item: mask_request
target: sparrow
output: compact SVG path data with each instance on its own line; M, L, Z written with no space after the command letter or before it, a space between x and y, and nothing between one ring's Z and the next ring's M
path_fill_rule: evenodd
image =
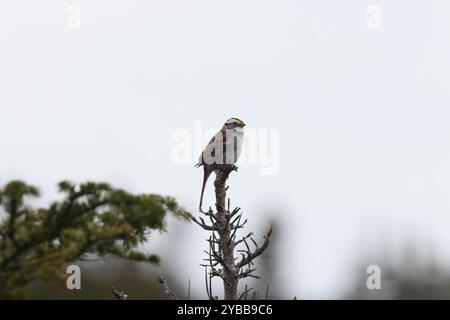
M234 165L240 156L242 149L244 137L244 127L246 124L241 120L237 118L229 118L224 124L221 130L214 135L199 157L199 162L194 166L197 168L203 165L204 172L199 207L199 209L202 213L202 201L206 183L212 172L224 168L224 165L232 165L234 169L238 169Z

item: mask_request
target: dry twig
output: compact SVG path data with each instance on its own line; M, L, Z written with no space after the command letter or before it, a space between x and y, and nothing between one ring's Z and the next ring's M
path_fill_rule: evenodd
M166 293L171 299L175 300L179 300L177 296L175 294L170 288L167 283L167 282L164 277L158 276L157 279L160 284L164 287Z
M115 297L119 300L126 300L128 298L127 294L126 294L123 292L119 291L112 286L111 289L112 292Z
M272 231L272 226L265 236L263 244L260 247L252 237L253 233L248 234L236 242L237 230L243 228L247 222L247 218L242 222L242 212L240 207L236 207L230 213L230 199L228 199L227 206L227 210L225 204L227 187L225 185L231 171L235 171L237 167L231 166L225 166L220 169L215 170L216 178L214 183L216 199L216 210L215 214L211 208L206 212L200 212L210 219L211 225L206 224L203 218L191 218L195 223L205 230L211 231L212 235L206 240L209 244L209 250L205 251L207 258L203 260L207 262L201 265L205 267L205 279L206 289L209 299L215 299L212 294L211 284L212 278L217 277L221 278L224 284L224 298L227 300L238 300L237 291L239 280L248 277L261 278L253 273L257 269L249 267L253 265L253 261L265 251L269 244ZM246 298L253 288L247 289L247 287L238 299ZM240 253L241 257L240 259L234 256L235 250ZM256 249L252 250L247 240L251 241ZM237 247L245 243L245 249L238 249ZM253 292L254 299L257 293ZM266 297L269 294L267 289Z

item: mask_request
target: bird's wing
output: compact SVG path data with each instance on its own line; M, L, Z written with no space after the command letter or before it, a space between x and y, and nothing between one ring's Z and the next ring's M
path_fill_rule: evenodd
M215 134L205 148L199 158L199 165L205 164L204 163L204 157L213 157L213 159L216 155L219 156L224 153L223 152L224 137L222 131L221 129L220 131ZM222 144L222 146L219 145Z

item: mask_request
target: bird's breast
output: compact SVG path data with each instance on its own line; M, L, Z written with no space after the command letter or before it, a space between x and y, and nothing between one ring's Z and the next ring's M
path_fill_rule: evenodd
M242 151L244 138L244 134L243 131L239 130L233 130L227 138L226 145L227 151L232 149L235 154L233 158L233 164L237 161L240 156Z

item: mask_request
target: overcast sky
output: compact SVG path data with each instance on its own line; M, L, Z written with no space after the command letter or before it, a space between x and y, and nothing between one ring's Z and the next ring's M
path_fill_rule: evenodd
M135 192L154 192L174 196L191 211L196 212L203 170L193 168L197 155L193 151L191 163L177 164L172 160L173 133L181 128L193 133L196 120L207 130L217 131L228 117L240 117L250 131L279 130L279 144L275 151L279 161L279 170L273 175L261 175L262 164L239 163L239 172L230 178L232 202L244 208L251 229L261 235L271 218L280 218L279 252L283 261L275 280L282 285L287 298L296 295L303 298L336 298L354 275L353 263L388 242L394 251L406 239L413 239L447 260L450 250L450 5L448 1L349 1L240 0L218 1L167 0L149 1L123 0L23 1L1 2L0 8L0 183L19 178L42 187L45 202L55 198L57 181L68 178L75 181L102 180ZM198 292L203 290L203 271L198 265L206 244L203 232L193 225L171 222L168 234L156 237L153 246L157 252L175 229L183 239L176 250L182 262L174 255L165 258L165 266L176 267L182 263L181 279L198 279ZM380 30L370 29L367 24L369 4L381 9ZM204 203L213 204L212 187L210 183ZM81 20L70 20L79 8Z

